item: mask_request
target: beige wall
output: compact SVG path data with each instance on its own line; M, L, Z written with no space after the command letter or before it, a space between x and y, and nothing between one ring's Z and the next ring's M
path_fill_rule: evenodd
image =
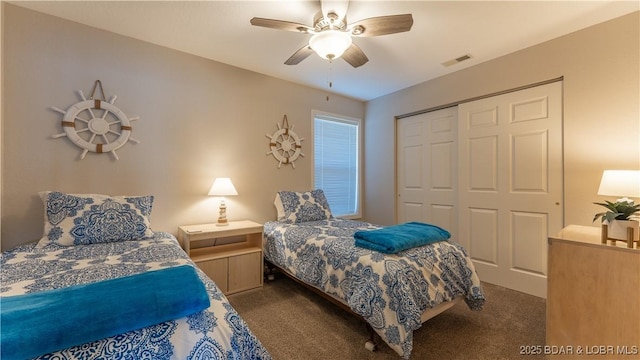
M565 224L592 225L593 215L601 209L591 203L607 199L596 195L603 169L640 169L640 12L636 12L464 70L423 83L371 101L367 103L365 123L365 216L368 221L383 224L392 224L395 220L395 195L394 169L395 116L414 112L564 76L564 168Z
M246 219L264 221L276 218L272 200L276 192L283 189L302 190L311 188L311 113L314 109L363 119L365 106L363 102L335 95L327 102L325 91L302 86L110 33L3 3L3 78L4 84L2 118L2 250L41 237L43 224L43 208L37 193L43 190L120 195L151 194L156 196L151 221L153 229L176 233L178 225L216 221L218 202L206 195L215 177L230 176L240 195L227 199L229 220ZM129 116L139 116L141 120L133 122L133 135L141 144L128 143L116 152L121 160L114 160L110 155L89 153L84 160L78 160L81 150L64 138L52 140L51 135L62 132L60 123L62 115L50 109L54 106L64 109L81 100L76 92L81 89L88 98L93 82L100 79L107 96L118 95L116 105ZM296 169L284 165L278 170L276 160L267 155L269 139L264 135L273 133L285 114L302 138L305 156L296 161Z
M310 187L310 115L312 109L364 118L365 105L359 101L334 95L328 103L324 91L305 87L81 25L2 3L2 140L1 212L2 250L41 237L43 212L37 191L53 189L77 193L150 194L157 196L151 220L154 229L175 232L178 225L214 221L217 216L217 202L205 195L215 176L230 176L241 195L228 199L230 219L270 220L275 216L272 202L274 193L281 189L305 189ZM593 214L599 209L591 203L602 199L596 193L602 169L640 168L640 48L640 13L635 13L439 78L366 103L365 134L365 219L387 225L395 221L394 168L394 117L408 113L563 76L564 80L564 123L565 223L590 225ZM79 100L77 89L87 94L96 79L102 80L107 96L118 95L116 103L129 116L137 115L133 135L141 144L128 143L118 151L121 160L114 161L109 155L88 154L84 160L79 160L80 150L64 139L51 139L51 135L60 132L61 115L49 109L54 106L64 109ZM296 162L296 169L288 167L277 168L275 160L264 155L268 151L266 134L273 132L285 113L305 140L303 150L307 155Z
M2 59L3 57L3 39L2 35L3 23L3 11L4 7L2 3L0 3L0 119L2 116L3 110L2 102L3 98L2 96L4 84L2 67L4 62ZM1 154L3 153L3 121L0 121L0 174L3 167L2 158ZM0 203L2 198L2 176L0 176ZM2 224L0 221L0 235L2 230ZM0 205L0 217L1 219L2 210ZM1 244L1 237L0 239L0 246Z

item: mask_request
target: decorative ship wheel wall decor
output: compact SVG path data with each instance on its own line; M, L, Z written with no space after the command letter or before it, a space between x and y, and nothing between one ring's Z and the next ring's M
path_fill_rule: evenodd
M131 137L132 128L131 123L140 117L127 117L124 112L114 105L117 96L113 95L110 100L106 101L100 80L95 81L89 100L86 98L81 90L77 91L83 101L71 105L66 111L56 107L51 108L64 115L61 124L64 129L63 133L52 135L53 138L67 137L76 145L84 150L79 157L83 160L88 152L103 153L110 152L115 159L120 159L115 151L130 141L136 143L140 141ZM94 99L94 94L98 85L103 99Z
M278 168L280 168L282 164L291 164L294 169L295 167L295 160L300 156L305 156L302 152L302 142L304 139L299 137L293 130L294 126L293 125L289 126L288 120L286 115L284 115L282 126L280 124L276 124L278 128L272 135L266 134L270 141L269 145L271 150L265 154L268 155L272 154L277 161L278 159Z

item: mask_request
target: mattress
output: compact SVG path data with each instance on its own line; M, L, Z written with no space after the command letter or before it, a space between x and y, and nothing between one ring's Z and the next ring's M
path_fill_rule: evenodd
M381 227L365 222L332 218L332 219L297 223L270 222L264 223L265 258L302 281L347 304L354 312L363 317L376 332L390 347L405 359L409 358L413 347L413 331L421 327L423 313L462 296L471 310L481 310L485 300L480 281L465 248L452 241L443 241L413 248L394 254L386 254L355 246L354 233L359 230L373 230Z
M0 303L5 297L35 293L110 280L185 265L194 267L197 275L204 285L210 301L210 307L193 314L120 334L59 350L52 353L37 355L37 359L201 359L272 359L269 353L251 331L214 282L198 269L181 248L173 235L157 231L150 239L124 241L86 245L61 246L51 245L42 248L33 242L2 253L0 261ZM78 324L77 330L82 331L84 324ZM10 354L1 354L3 358Z

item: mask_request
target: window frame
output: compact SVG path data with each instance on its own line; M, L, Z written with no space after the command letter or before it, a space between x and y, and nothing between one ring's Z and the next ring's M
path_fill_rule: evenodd
M343 123L357 126L357 143L356 147L357 151L357 169L356 174L357 178L356 183L356 209L355 213L351 214L336 216L337 218L350 219L362 219L362 202L363 164L363 126L362 119L318 110L312 110L311 119L311 139L312 143L311 160L311 182L312 188L316 189L315 180L315 122L316 118L323 120Z

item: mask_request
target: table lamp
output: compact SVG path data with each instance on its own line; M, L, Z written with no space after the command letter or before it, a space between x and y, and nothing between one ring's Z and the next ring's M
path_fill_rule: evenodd
M613 196L622 196L615 202L627 202L631 203L634 201L628 197L640 197L640 170L604 170L598 192L598 195Z
M221 197L219 208L219 215L217 225L220 226L224 226L228 225L226 214L226 205L224 197L229 196L238 195L237 191L229 178L216 178L209 191L208 195L213 196L217 196Z

